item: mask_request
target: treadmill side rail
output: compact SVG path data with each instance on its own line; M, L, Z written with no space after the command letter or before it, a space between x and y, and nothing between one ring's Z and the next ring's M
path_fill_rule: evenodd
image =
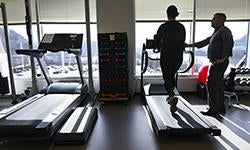
M209 126L210 126L212 130L211 134L214 136L220 136L221 134L221 130L215 126L208 120L199 112L194 109L191 109L195 114ZM180 99L188 108L192 108L192 105L187 102L183 97L179 96L178 95L178 99Z
M21 109L12 113L6 117L0 120L0 139L9 140L44 140L51 139L52 137L70 115L77 106L82 102L84 97L79 94L49 94L45 95L32 103Z
M54 138L56 144L82 144L86 142L96 122L97 118L97 109L92 107L78 107L72 114L61 128L59 129Z

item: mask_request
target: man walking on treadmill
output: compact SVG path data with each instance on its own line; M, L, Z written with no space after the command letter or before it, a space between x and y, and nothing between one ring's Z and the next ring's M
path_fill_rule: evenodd
M232 34L230 30L230 29L223 25L226 20L226 15L223 13L216 13L216 15L215 13L211 22L211 26L215 29L213 34L209 37L206 39L196 43L192 44L186 45L187 47L194 46L198 48L204 47L204 46L208 45L207 57L211 63L211 67L210 67L207 85L208 86L209 102L209 110L206 112L200 112L204 115L213 116L220 114L224 114L225 112L224 97L224 74L228 66L229 62L229 61L228 57L232 56L232 50L234 43Z
M184 27L180 22L176 21L176 17L180 14L179 13L176 7L177 6L172 5L168 7L166 12L168 20L164 23L160 25L158 29L157 34L155 37L157 48L161 53L160 54L160 64L162 71L164 83L164 86L169 96L167 99L168 103L171 105L170 110L173 113L178 110L176 106L178 102L178 98L176 96L175 98L174 87L175 89L177 83L176 82L175 76L182 63L183 59L184 44L185 42L186 32Z

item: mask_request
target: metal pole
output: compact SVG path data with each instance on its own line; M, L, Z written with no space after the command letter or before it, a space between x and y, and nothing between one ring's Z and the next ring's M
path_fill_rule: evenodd
M192 39L192 43L195 43L195 36L196 22L196 0L194 0L193 3L193 22L192 20L193 30ZM194 74L194 67L192 67L191 72L191 74ZM195 48L193 46L192 50L194 53Z
M6 8L4 3L1 3L2 15L4 30L5 39L6 49L7 53L8 61L9 72L10 80L12 95L13 101L12 99L12 104L14 104L18 103L17 99L16 98L16 94L14 80L12 67L12 63L11 52L9 40L8 28L7 17L6 12Z
M25 18L27 34L28 38L29 49L33 49L32 34L32 28L31 11L30 0L25 0L25 6L26 14ZM32 83L32 88L31 95L37 94L38 90L36 79L36 71L34 57L32 56L30 57L31 67Z
M248 26L247 37L247 44L246 49L247 47L246 53L247 51L246 56L245 68L246 67L248 67L249 69L250 65L250 56L249 58L250 54L250 45L249 44L250 40L249 35L250 37L249 33L250 35L250 22L248 22Z
M39 5L38 0L35 1L36 13L36 19L37 29L38 39L39 43L41 39L40 24L40 21L39 16L40 18L39 11Z
M86 25L86 31L87 45L87 49L88 65L89 81L89 91L90 93L94 93L93 75L92 74L92 57L91 42L90 27L90 20L89 5L89 0L85 0L85 9Z

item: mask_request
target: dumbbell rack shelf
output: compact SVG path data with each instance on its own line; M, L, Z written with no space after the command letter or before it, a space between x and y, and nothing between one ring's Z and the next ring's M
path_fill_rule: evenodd
M99 94L100 98L100 101L121 101L128 100L129 95L128 92L128 46L127 33L123 32L123 33L98 33L99 66L100 88Z
M237 68L236 70L235 83L235 91L243 91L250 92L250 68L242 67L241 68Z

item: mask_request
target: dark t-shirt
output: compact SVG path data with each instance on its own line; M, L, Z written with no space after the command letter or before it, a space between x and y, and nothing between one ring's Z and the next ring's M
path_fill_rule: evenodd
M176 59L176 57L182 57L184 48L185 37L186 35L185 29L183 25L177 21L166 21L165 23L161 24L157 32L156 40L157 46L157 47L161 52L161 57L169 58Z

